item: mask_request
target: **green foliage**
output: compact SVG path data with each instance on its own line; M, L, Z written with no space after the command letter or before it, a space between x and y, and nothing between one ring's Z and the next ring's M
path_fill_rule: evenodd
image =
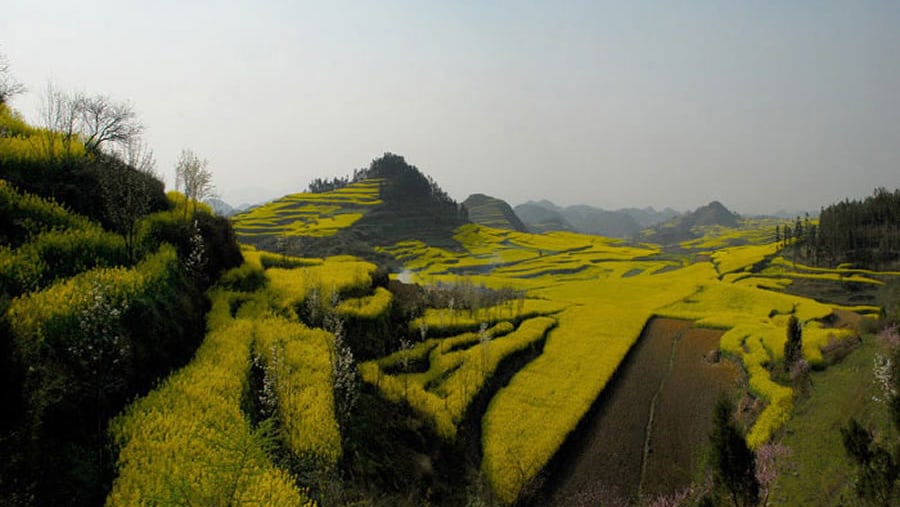
M181 208L182 204L174 201L175 209L150 214L139 222L135 245L140 256L163 242L175 246L182 263L187 263L192 256L198 255L198 249L203 251L202 266L195 266L195 273L202 289L208 288L213 281L217 280L222 272L241 265L243 258L230 222L226 218L215 216L208 212L208 208L198 207L191 221L185 220Z
M729 498L736 507L756 505L759 494L759 484L755 475L755 457L735 423L732 416L734 409L730 399L722 397L717 403L714 410L714 429L710 436L713 455L714 471L718 484L726 490Z
M0 102L0 137L19 138L26 138L35 134L37 130L30 126L14 111L6 104Z
M90 222L85 218L69 212L65 207L30 193L17 191L14 186L4 180L0 179L0 227L0 244L6 244L14 247L26 242L33 236L46 231L63 228L80 230L91 228Z
M267 283L267 279L263 270L249 263L245 263L240 266L224 272L220 280L221 286L229 290L240 292L254 292L263 288Z
M896 445L893 451L877 443L871 431L860 425L856 419L851 417L847 427L841 427L842 438L846 451L858 466L855 488L858 496L874 505L882 505L886 507L893 505L896 498L895 492L898 488L898 478L900 478L900 445Z
M861 201L846 200L827 207L820 214L818 228L810 230L815 233L800 240L811 246L814 252L814 258L820 262L828 261L831 265L843 262L849 262L875 266L894 263L900 259L900 231L896 226L900 221L900 190L889 191L884 188L879 188L874 191L873 195Z
M113 267L127 264L125 244L121 236L105 232L95 226L81 230L73 229L53 230L41 233L17 249L0 247L0 285L7 294L14 296L40 289L59 279L67 278L96 267Z

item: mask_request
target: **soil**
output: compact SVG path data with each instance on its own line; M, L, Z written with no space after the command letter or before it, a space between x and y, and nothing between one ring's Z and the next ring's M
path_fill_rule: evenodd
M595 497L598 491L605 497L616 496L619 500L645 498L673 492L689 485L702 461L712 420L713 407L719 395L735 385L739 370L729 361L715 361L721 331L693 328L690 321L654 318L646 325L643 333L585 419L562 447L548 472L546 490L542 496L551 505L573 505L578 498Z

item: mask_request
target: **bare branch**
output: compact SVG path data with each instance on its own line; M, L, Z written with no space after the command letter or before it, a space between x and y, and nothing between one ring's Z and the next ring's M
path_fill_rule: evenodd
M11 97L19 94L24 93L25 89L24 85L17 81L10 71L8 61L5 55L0 52L0 104L6 104Z
M129 166L141 172L155 177L159 180L159 176L156 170L156 160L153 152L143 140L139 138L132 138L122 146L119 154L120 158Z
M176 189L182 189L188 201L185 207L185 214L187 214L187 208L191 201L194 201L194 207L196 210L196 202L210 198L215 195L215 189L212 179L212 173L207 169L208 165L208 160L199 158L194 152L188 149L183 149L176 164Z
M56 140L61 138L63 154L67 156L71 154L71 148L72 142L78 130L78 123L79 111L78 104L81 100L80 95L70 95L56 88L52 83L48 83L42 100L41 113L42 125L46 131L44 135L44 148L48 157L52 159L56 157Z
M97 95L92 97L83 97L78 101L79 119L79 130L84 137L85 147L88 152L96 152L103 143L110 142L119 143L124 145L139 137L143 130L143 126L139 123L131 105L125 102L115 102L107 96Z

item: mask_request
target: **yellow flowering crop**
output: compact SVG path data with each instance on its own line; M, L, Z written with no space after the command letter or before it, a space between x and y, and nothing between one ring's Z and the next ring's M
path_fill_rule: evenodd
M336 313L340 316L346 318L373 320L383 316L387 311L391 304L393 297L390 291L382 287L377 287L373 295L357 298L347 299L341 302L336 309Z
M287 444L291 451L300 456L314 455L332 465L336 464L341 454L340 434L334 416L334 404L332 392L332 369L331 356L334 338L331 334L319 329L310 329L299 323L273 317L254 321L253 334L256 352L266 358L267 367L272 369L274 377L282 430Z
M232 320L220 317L188 366L171 376L157 389L131 405L110 423L110 432L119 448L118 473L106 502L108 506L133 506L183 503L205 505L221 504L240 505L248 504L298 506L312 504L297 487L292 477L272 465L260 443L263 436L254 431L240 409L240 400L248 374L253 323L245 320ZM219 293L214 300L215 312L222 315L228 312L229 297L228 293Z

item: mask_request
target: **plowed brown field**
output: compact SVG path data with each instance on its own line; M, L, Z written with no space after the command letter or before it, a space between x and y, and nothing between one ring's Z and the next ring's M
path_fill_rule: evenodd
M719 394L735 386L738 370L729 361L711 362L706 357L716 350L721 333L714 330L693 328L690 321L655 318L648 323L642 335L575 435L565 444L555 470L550 471L547 493L553 505L578 505L586 502L592 504L609 496L631 499L669 493L688 485L700 461L711 426L713 407Z

